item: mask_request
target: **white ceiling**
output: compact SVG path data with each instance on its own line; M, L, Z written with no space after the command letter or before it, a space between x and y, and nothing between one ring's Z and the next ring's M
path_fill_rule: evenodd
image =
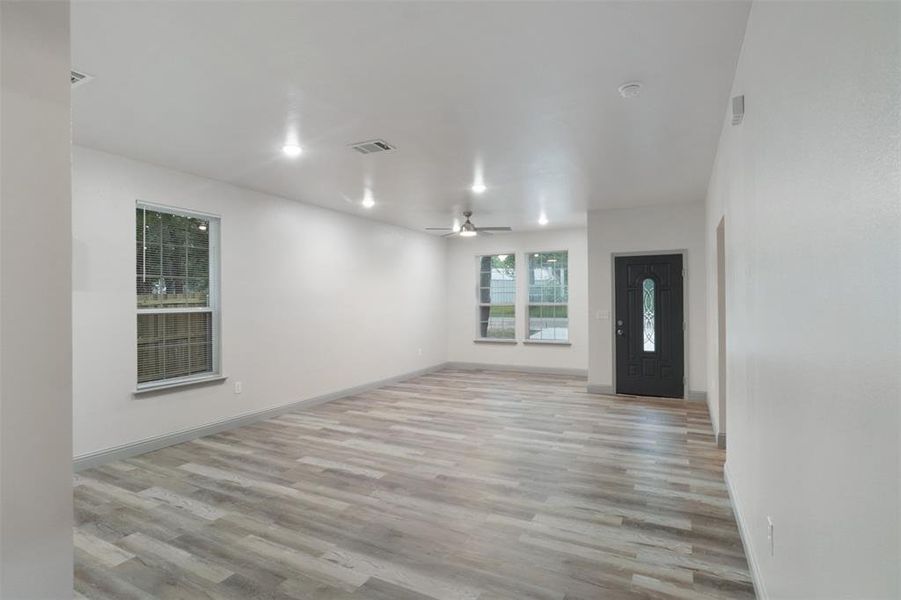
M584 224L587 209L698 201L704 197L749 8L748 2L257 2L99 2L84 0L72 7L73 67L96 77L73 91L74 131L76 143L274 194L416 228L448 225L463 208L473 207L477 226L511 225L516 229L536 228L539 214L545 211L552 227ZM380 137L397 146L397 152L363 156L350 149L349 143ZM294 161L282 155L281 146L295 134L306 152ZM645 84L639 98L622 99L616 87L634 79ZM468 191L479 168L489 190L476 198ZM359 205L368 184L378 204L369 211Z

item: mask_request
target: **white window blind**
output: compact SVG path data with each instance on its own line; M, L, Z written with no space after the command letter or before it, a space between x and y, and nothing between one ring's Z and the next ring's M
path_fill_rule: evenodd
M479 314L479 337L486 339L515 339L515 313L516 279L515 254L500 254L479 257L479 285L478 292Z
M139 387L218 374L218 225L218 218L150 206L138 205L136 212L137 367L137 382Z
M568 251L529 253L529 274L528 291L529 297L528 316L528 339L548 341L568 341Z

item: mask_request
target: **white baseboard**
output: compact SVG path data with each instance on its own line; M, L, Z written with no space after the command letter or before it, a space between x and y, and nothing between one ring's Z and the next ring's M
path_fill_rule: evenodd
M444 368L467 370L480 370L509 371L527 373L563 375L587 377L587 369L562 368L527 366L500 364L479 363L469 362L448 362L444 364Z
M729 476L728 463L724 464L724 478L733 512L739 531L745 555L747 560L756 597L759 600L768 600L769 597L764 586L760 572L758 563L746 522L743 520L741 506Z
M614 389L612 385L588 384L587 389L588 393L607 395L615 395Z
M685 399L693 401L702 401L706 403L707 399L707 392L703 391L687 390L685 394Z
M73 461L73 470L77 472L110 462L135 456L205 436L211 435L274 417L286 413L372 390L387 385L427 374L445 368L445 362L434 366L303 400L231 417L202 425L133 442L76 456Z

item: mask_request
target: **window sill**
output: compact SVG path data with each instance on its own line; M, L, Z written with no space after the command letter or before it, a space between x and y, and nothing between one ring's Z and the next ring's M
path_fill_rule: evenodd
M518 340L514 339L496 338L478 338L473 340L474 343L500 344L510 344L514 345L518 343Z
M525 339L522 344L537 345L544 345L567 346L572 346L571 342L567 340L539 340Z
M227 377L219 374L210 374L199 377L194 377L170 380L139 385L133 392L134 396L179 389L185 387L226 381Z

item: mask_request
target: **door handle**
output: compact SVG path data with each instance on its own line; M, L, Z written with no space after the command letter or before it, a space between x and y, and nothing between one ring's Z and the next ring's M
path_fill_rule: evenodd
M623 331L622 329L618 329L617 328L616 333L618 336L622 336L623 335Z

